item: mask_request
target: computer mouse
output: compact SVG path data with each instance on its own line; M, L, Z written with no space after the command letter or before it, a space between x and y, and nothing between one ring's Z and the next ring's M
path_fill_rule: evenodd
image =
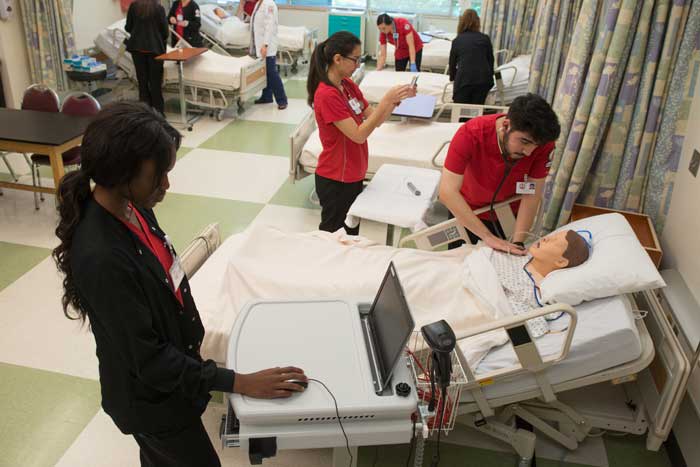
M298 385L304 388L304 389L308 388L308 381L299 380L295 379L292 379L284 381L288 383L293 383Z

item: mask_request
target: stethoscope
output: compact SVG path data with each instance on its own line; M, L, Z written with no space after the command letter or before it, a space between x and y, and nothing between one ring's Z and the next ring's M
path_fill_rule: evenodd
M527 267L533 258L529 258L531 259L523 266L523 270L527 275L531 281L533 285L533 295L538 306L542 307L544 306L541 302L541 293L540 293L533 276L527 269ZM584 239L590 251L592 248L592 233L588 230L583 229L575 231L579 234L584 234L588 236L588 240ZM562 317L566 313L560 312L558 316L554 318L549 319L545 317L545 320L549 322L555 321Z

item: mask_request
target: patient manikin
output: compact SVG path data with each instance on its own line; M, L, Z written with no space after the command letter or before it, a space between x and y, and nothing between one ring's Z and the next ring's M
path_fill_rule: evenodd
M223 20L229 18L230 14L220 7L216 7L214 10L215 15L219 18Z
M531 245L526 256L520 256L494 251L491 257L491 261L508 300L515 315L521 314L541 305L539 301L539 285L546 276L554 271L578 266L586 261L589 256L589 246L585 239L579 234L572 230L565 230L545 236ZM549 330L548 320L553 320L561 316L555 312L554 316L540 317L528 321L527 325L532 337L536 338L546 334Z

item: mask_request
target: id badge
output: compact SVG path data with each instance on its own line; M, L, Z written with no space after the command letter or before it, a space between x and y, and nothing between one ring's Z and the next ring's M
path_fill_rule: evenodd
M536 186L535 182L527 181L523 181L521 182L517 182L516 187L516 194L525 194L523 195L535 194L535 186Z
M393 38L396 44L397 42L398 44L399 35L398 33L393 33Z
M176 254L173 258L173 263L169 271L170 276L173 282L173 287L176 292L179 288L181 283L184 278L185 274L181 264L180 258Z
M349 102L349 104L351 108L356 115L360 115L362 111L361 105L357 99L356 98L352 98Z
M176 20L177 18L178 23L179 22L183 21L183 16L182 14L178 14Z

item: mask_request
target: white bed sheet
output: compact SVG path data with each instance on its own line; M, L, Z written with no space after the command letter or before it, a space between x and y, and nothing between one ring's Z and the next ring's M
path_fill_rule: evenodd
M218 5L208 4L200 5L202 16L202 31L227 47L236 48L247 48L250 43L250 24L244 22L238 17L233 15L223 20L218 18L214 12ZM280 49L284 50L297 51L303 50L308 29L302 26L300 27L278 25L278 42Z
M641 342L629 299L625 296L618 296L585 303L575 307L578 319L569 354L565 360L547 369L545 373L552 384L556 384L596 373L637 359L642 353ZM482 388L488 399L508 396L536 388L537 384L534 377L530 375L522 375ZM482 360L477 369L477 376L502 368L509 368L518 365L518 360L511 345L507 344L493 350ZM558 354L564 341L565 333L550 333L535 341L537 348L543 356ZM551 324L554 331L568 326L569 317L565 316ZM471 393L464 392L461 401L473 401Z
M243 67L256 61L250 56L236 57L227 57L208 50L203 54L186 62L183 69L185 82L231 90L240 89L241 73ZM126 34L124 28L125 20L120 20L102 31L95 40L95 44L112 60L116 60L119 54L119 49ZM166 82L178 82L178 73L176 63L166 61L164 69L164 78ZM127 69L130 75L135 77L131 53L125 52L118 62L120 66ZM175 50L168 46L168 52ZM118 33L114 34L115 29Z
M422 68L428 68L442 72L449 63L449 56L452 42L448 40L433 38L429 43L424 44L421 63ZM395 47L391 44L387 44L387 57L386 64L392 67L395 65L395 59L394 55L395 51Z
M450 141L462 123L427 122L418 120L411 120L406 122L391 121L374 130L368 139L369 157L368 172L373 174L385 163L432 169L436 168L432 163L432 157L444 142ZM302 151L300 163L309 174L315 172L322 147L317 128L310 136ZM437 161L441 166L447 154L448 144L441 151Z
M381 71L370 71L366 73L359 86L365 97L369 102L379 102L385 93L393 86L400 84L410 84L413 77L417 73L407 72L398 72L386 69ZM442 98L445 87L449 82L449 76L444 74L425 72L418 72L419 78L417 84L417 93L422 94L435 95L438 99L438 105L443 103ZM448 91L447 99L450 101L452 96L452 92Z

